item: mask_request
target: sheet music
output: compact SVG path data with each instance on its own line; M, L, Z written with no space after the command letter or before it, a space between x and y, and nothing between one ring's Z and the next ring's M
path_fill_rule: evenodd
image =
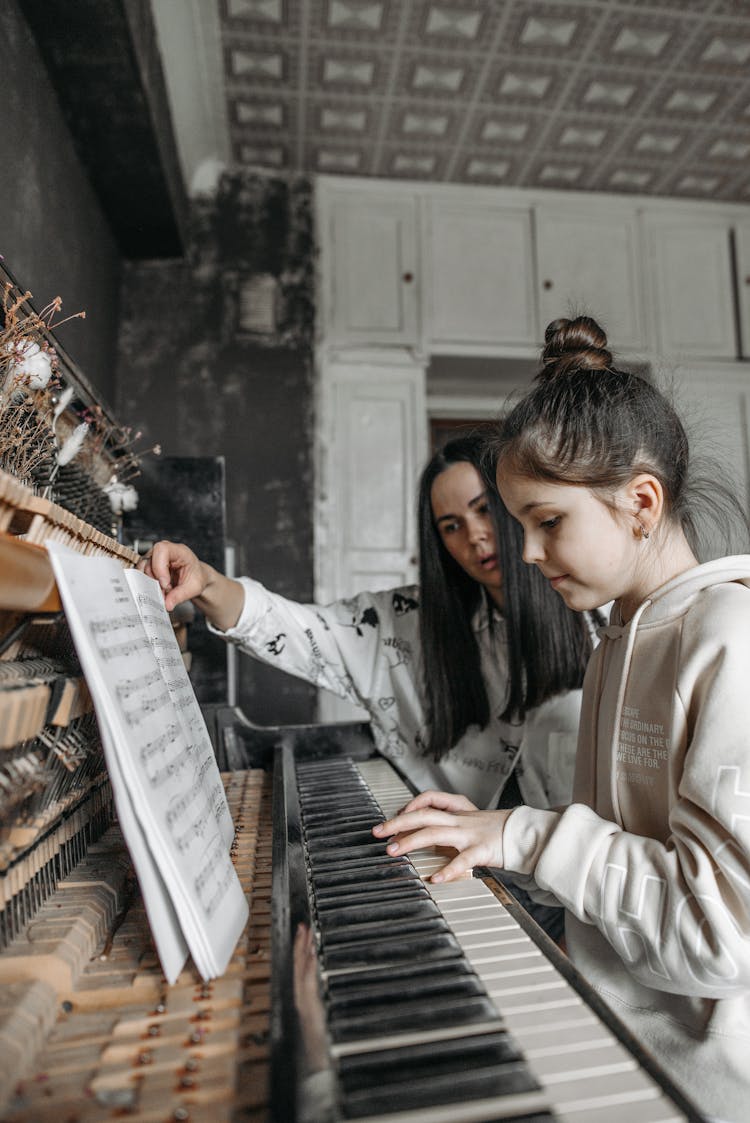
M184 667L157 582L136 571L125 571L116 559L86 557L53 543L48 546L66 615L97 714L124 836L129 846L162 965L170 983L180 974L179 951L183 937L203 978L210 978L223 973L246 921L249 910L227 849L234 833L216 761L203 719Z

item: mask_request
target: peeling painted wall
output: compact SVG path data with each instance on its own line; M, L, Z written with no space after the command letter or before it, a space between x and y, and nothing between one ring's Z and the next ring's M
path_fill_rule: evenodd
M128 263L125 274L117 371L117 415L124 422L142 431L141 447L160 442L164 456L224 456L226 465L227 536L237 547L237 571L256 577L273 589L296 600L311 600L313 583L312 499L313 489L312 241L309 185L240 175L225 177L217 199L196 204L189 261ZM314 692L307 685L242 656L239 661L239 702L248 718L260 724L290 723L313 720ZM240 329L237 288L243 277L270 271L279 284L279 318L276 332L254 337ZM216 658L224 659L224 643L216 640ZM174 495L174 504L188 501L186 496Z
M121 258L108 225L76 152L68 129L34 41L15 0L5 0L0 6L0 71L3 77L3 108L0 132L0 255L21 288L31 290L38 311L58 295L63 300L62 316L85 310L86 320L74 320L58 329L57 338L107 405L114 403L114 368Z

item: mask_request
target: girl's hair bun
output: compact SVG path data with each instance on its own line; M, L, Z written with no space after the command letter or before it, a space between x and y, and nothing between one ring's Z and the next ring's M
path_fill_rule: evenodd
M604 370L612 367L613 357L607 346L606 334L596 321L586 316L579 316L573 319L556 319L547 326L545 333L545 344L541 358L542 364L541 377L548 378L574 369L593 370Z

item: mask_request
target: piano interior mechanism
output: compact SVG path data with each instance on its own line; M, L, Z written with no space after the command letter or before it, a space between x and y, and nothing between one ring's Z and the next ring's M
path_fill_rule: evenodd
M101 472L87 491L84 471L69 467L53 480L43 456L29 479L0 470L0 1118L6 1123L101 1123L106 1120L209 1123L474 1123L513 1119L519 1123L675 1123L700 1118L588 989L567 961L488 870L452 886L433 886L425 879L443 860L427 852L408 858L390 858L370 834L373 823L397 809L411 793L393 768L378 755L365 725L256 727L231 706L204 708L235 825L232 858L250 905L250 918L223 976L206 983L189 962L172 987L162 975L131 861L120 832L91 698L77 661L44 545L53 538L82 553L110 555L129 567L138 556L111 533L111 511L101 508ZM37 400L27 396L22 409L40 418Z
M432 886L425 879L444 859L427 851L409 858L390 858L369 831L374 822L396 810L411 793L391 765L377 754L365 725L257 728L229 706L206 712L235 824L234 862L250 903L250 920L224 976L206 984L189 965L172 987L165 985L115 813L95 721L41 545L52 534L84 552L108 551L132 565L133 552L6 477L0 477L3 571L0 700L2 723L0 890L0 1104L4 1123L80 1123L114 1119L308 1123L354 1119L369 1123L461 1123L470 1121L668 1123L700 1118L593 996L568 962L487 870L452 886Z

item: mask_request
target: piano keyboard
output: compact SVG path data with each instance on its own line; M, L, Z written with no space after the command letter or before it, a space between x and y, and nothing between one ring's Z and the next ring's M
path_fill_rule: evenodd
M331 1065L335 1091L327 1119L357 1119L361 1123L475 1123L495 1121L582 1123L671 1123L702 1118L687 1105L679 1106L572 986L485 882L476 878L435 886L424 880L446 862L431 850L393 858L371 834L372 823L395 813L412 795L386 760L380 758L357 762L348 760L297 762L296 774Z

